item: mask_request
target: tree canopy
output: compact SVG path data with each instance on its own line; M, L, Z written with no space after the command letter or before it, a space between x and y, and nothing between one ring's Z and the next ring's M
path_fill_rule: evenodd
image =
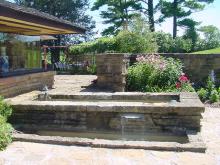
M86 11L89 7L89 0L15 0L16 4L23 5L29 7L34 8L38 10L66 20L73 22L86 28L87 30L86 34L85 35L81 35L78 39L78 41L82 40L87 40L92 37L93 33L94 34L93 30L95 27L95 23L92 19L92 17L87 14ZM73 37L72 35L69 39Z
M216 27L212 25L207 25L209 26L203 26L199 28L199 31L203 33L204 37L204 42L206 48L207 46L207 49L210 49L215 48L220 46L220 30Z
M180 26L179 22L183 19L189 16L194 12L196 11L200 11L204 9L206 3L208 4L213 2L215 0L175 0L171 1L165 0L160 0L158 6L159 7L162 14L160 17L159 22L163 22L165 19L169 18L173 18L173 37L174 39L177 35L177 28L179 24Z
M136 0L96 0L94 4L93 5L92 10L99 10L101 7L106 6L107 8L107 10L102 10L100 16L104 19L104 23L106 24L110 24L110 26L101 33L104 35L109 35L116 34L121 30L126 30L128 26L129 21L135 16L137 15L139 10L141 9L141 5L140 3L135 1Z

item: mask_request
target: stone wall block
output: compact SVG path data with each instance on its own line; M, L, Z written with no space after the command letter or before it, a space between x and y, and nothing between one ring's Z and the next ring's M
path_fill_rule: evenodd
M106 88L104 87L114 90L112 91L123 92L125 89L126 80L125 78L127 71L127 65L128 61L125 54L102 54L96 56L97 69L97 73L98 81L97 85L103 88Z
M29 92L33 90L38 90L42 89L44 85L46 85L50 88L53 86L54 82L54 78L55 72L53 71L49 71L51 72L46 72L36 73L19 76L4 78L0 78L0 95L6 97L10 97L27 92Z

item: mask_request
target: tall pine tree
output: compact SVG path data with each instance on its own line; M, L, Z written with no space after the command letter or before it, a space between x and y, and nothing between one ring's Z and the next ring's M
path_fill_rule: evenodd
M162 14L159 20L161 22L162 22L167 18L173 18L173 38L176 38L177 34L177 32L178 22L187 17L191 15L192 13L196 11L200 11L204 9L206 3L208 4L213 2L215 0L174 0L171 2L167 0L160 0L159 5L158 5Z
M151 32L154 32L155 30L155 20L154 15L157 11L157 7L154 7L154 1L152 0L137 0L137 2L141 3L141 11L148 20L148 22ZM157 6L156 4L155 6Z
M192 43L191 46L191 50L192 52L195 51L196 43L199 37L199 35L197 31L197 29L198 31L197 26L200 25L200 22L195 21L192 19L186 18L178 22L178 26L183 27L187 30L185 30L185 35L184 33L183 38L188 39L190 39Z
M136 0L96 0L92 8L92 10L98 10L102 7L107 5L107 9L100 12L102 13L100 14L103 19L105 24L110 24L110 26L101 33L104 35L112 35L117 34L120 30L125 29L127 29L129 21L134 17L141 8L141 4L140 3L135 1Z

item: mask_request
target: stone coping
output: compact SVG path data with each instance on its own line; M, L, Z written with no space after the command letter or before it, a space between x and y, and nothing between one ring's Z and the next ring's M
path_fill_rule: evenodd
M53 92L49 92L49 94L52 98L56 98L60 99L64 98L64 99L87 98L85 97L90 98L88 97L95 98L99 98L103 100L112 99L124 99L126 100L130 98L134 100L151 99L159 99L157 100L164 99L175 99L179 100L179 94L177 93L151 93L133 92L113 92L115 93L109 92L82 92L78 93L72 92L65 94L64 94L61 92L55 92L51 91Z
M53 110L60 111L78 111L85 112L89 111L90 112L95 111L110 112L114 111L115 112L137 112L141 113L158 112L162 113L164 111L174 112L178 112L180 107L184 113L191 112L196 112L200 113L204 111L204 106L199 99L196 93L179 93L180 102L144 102L140 99L141 100L137 100L137 98L152 96L156 97L154 98L168 96L176 95L178 94L164 93L160 94L160 93L130 93L125 92L111 93L81 93L69 95L70 96L75 96L77 95L83 97L83 95L88 97L89 96L97 96L102 97L107 99L103 100L90 100L86 101L80 100L72 101L74 100L60 101L38 101L37 98L39 92L33 92L30 94L22 95L18 97L12 98L7 100L12 106L16 106L16 110L26 110L30 109L35 110L46 110L44 109L55 111ZM123 100L115 101L106 101L114 97L132 97L132 99L136 97L136 100L128 101Z
M115 140L93 139L83 138L71 137L49 136L42 136L34 134L13 133L13 140L16 141L30 142L43 143L49 144L68 145L73 145L86 146L98 148L102 148L123 149L140 149L149 150L166 151L187 152L185 151L194 152L205 152L206 148L199 133L195 134L193 133L189 133L188 135L189 143L183 143L183 144L175 142L164 142L142 141L129 141Z

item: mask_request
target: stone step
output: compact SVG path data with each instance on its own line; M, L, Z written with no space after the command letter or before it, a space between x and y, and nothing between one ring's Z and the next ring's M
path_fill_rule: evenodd
M201 107L197 105L193 105L181 103L172 104L166 103L157 103L135 102L122 102L94 101L93 102L87 101L26 101L22 102L15 102L11 103L12 107L17 111L21 111L30 110L45 111L46 109L46 112L53 111L67 112L71 111L82 112L115 112L136 113L143 113L160 114L164 114L173 113L170 115L190 115L197 116L201 114L204 110L204 107Z
M112 100L135 101L146 101L163 102L167 102L173 100L179 101L180 96L179 95L178 93L150 93L132 92L117 92L113 93L101 92L89 92L71 93L71 92L66 94L54 92L49 92L49 96L53 99L51 100L89 100L93 101L96 100Z

